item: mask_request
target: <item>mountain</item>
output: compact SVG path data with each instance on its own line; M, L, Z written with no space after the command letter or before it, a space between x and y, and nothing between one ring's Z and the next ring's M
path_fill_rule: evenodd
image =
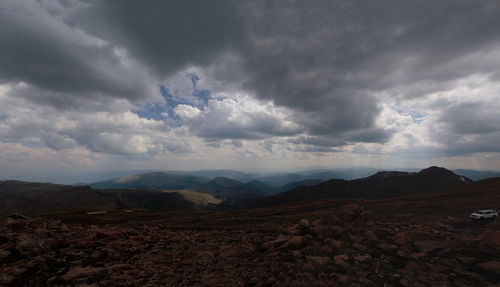
M226 204L238 202L249 202L266 195L258 188L232 179L221 177L217 177L211 180L207 178L193 175L188 175L174 174L162 172L149 173L136 175L94 183L90 185L92 188L101 189L157 189L174 191L177 190L189 191L210 194L216 198L222 200Z
M270 185L265 182L256 179L254 180L253 180L246 182L246 185L250 186L257 189L261 191L266 195L273 195L277 193L277 187Z
M277 174L266 176L258 177L257 180L271 186L279 187L296 182L311 180L319 181L320 182L329 180L334 179L342 179L347 180L364 177L369 175L378 170L376 169L370 169L364 168L362 169L331 170L314 170L291 173Z
M452 170L456 173L463 175L475 181L481 180L484 179L496 177L500 177L500 172L498 171L485 171L475 170L461 169Z
M280 193L302 186L308 187L316 185L321 183L324 180L308 179L304 179L304 180L292 182L289 183L277 188L275 192L276 194Z
M15 181L0 181L0 216L16 213L21 213L27 215L39 215L80 212L84 212L94 210L111 210L121 208L136 208L163 211L168 210L177 210L196 209L200 207L199 200L194 199L192 194L184 195L182 191L176 192L165 192L161 190L147 189L121 189L95 190L87 186L79 186L59 185L47 183L38 183Z
M152 173L147 173L129 176L120 178L98 182L90 184L91 187L97 189L146 189L150 188L159 189L167 189L171 190L191 188L209 181L208 178L191 175L185 175L173 174L162 172L150 172Z
M265 196L263 192L259 189L250 185L234 180L226 178L218 177L208 182L201 184L193 189L193 190L204 193L212 194L216 197L224 200L229 203L240 202L246 202L261 198Z
M209 178L209 179L213 179L218 177L222 177L232 179L238 181L244 182L249 181L254 179L259 176L235 170L225 169L219 169L217 170L207 170L185 171L166 171L167 173L185 175L190 175Z
M63 185L58 185L47 183L33 183L17 181L0 181L0 215L4 215L16 212L21 212L28 215L37 215L41 214L71 212L93 209L105 209L116 208L119 206L113 198L103 193L84 186L78 187Z
M194 209L197 207L195 203L185 198L182 194L175 192L163 192L159 190L124 189L126 190L103 190L102 193L113 198L118 205L123 208L136 208L161 211L172 210L181 210Z
M331 180L309 187L301 186L283 193L256 201L258 206L263 206L302 201L310 201L319 199L336 197L353 198L375 198L396 197L417 194L427 193L457 185L466 183L470 183L473 181L463 176L460 176L447 169L434 166L417 172L408 172L386 171L376 173L368 177L349 181L338 179Z

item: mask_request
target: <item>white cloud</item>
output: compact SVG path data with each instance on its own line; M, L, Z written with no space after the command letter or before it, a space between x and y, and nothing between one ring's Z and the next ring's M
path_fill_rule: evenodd
M231 95L232 97L221 93L219 96L208 101L208 105L202 110L196 108L188 105L178 105L175 110L177 114L195 135L211 140L226 139L262 139L275 136L288 136L297 134L302 131L302 127L288 116L285 109L275 107L271 102L263 103L258 101L247 95Z

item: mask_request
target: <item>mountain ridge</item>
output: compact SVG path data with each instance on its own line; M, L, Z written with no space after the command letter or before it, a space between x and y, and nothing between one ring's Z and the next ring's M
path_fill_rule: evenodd
M447 169L439 167L433 166L417 172L398 172L394 171L382 172L378 172L368 177L347 181L348 180L336 179L326 181L311 187L306 187L302 186L277 195L258 200L256 206L265 206L300 201L304 201L335 197L356 198L378 198L404 196L414 194L431 192L457 185L467 183L472 183L473 181L465 177L458 175Z

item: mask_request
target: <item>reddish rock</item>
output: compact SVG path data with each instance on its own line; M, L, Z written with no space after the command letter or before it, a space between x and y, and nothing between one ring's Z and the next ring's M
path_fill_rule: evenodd
M299 222L300 227L304 229L305 229L309 228L311 224L309 220L307 219L301 219Z
M96 231L96 236L98 239L107 238L119 238L121 237L123 233L121 231L117 230L100 229Z
M247 256L253 253L255 251L250 248L246 246L240 245L242 246L227 246L222 249L219 258L236 257L242 257Z
M78 266L73 268L66 273L61 278L66 281L70 281L78 278L91 276L101 272L106 271L106 268L98 268L87 266L89 267L82 267Z
M9 257L11 254L11 252L7 250L0 250L0 263L4 261L7 261Z
M27 257L31 257L36 256L43 253L44 251L41 243L39 240L31 238L27 238L22 240L17 244L16 249L23 255Z
M358 217L361 211L361 207L359 204L351 203L353 204L348 204L343 206L337 213L337 216L341 219L345 221L349 221L354 219Z
M329 226L329 231L331 231L332 237L341 237L345 232L345 228L341 226L331 226L330 228Z
M301 249L304 245L305 244L303 236L294 236L285 243L278 248L281 250L296 250Z
M353 259L356 261L366 263L371 261L372 259L372 257L368 254L357 254L353 256Z
M415 241L413 244L415 248L421 252L429 253L439 248L439 242L435 240L423 240L421 241Z
M344 268L348 267L348 263L347 262L349 258L346 254L342 254L334 256L334 260L335 264L341 267L345 267Z
M282 234L281 234L276 238L277 239L273 241L272 244L276 246L279 245L283 244L284 243L290 239L290 236Z
M486 262L485 262L478 264L479 267L487 271L500 275L500 261L488 261Z
M427 253L423 252L416 252L418 253L414 253L410 254L410 257L415 260L417 260L426 256L427 256Z
M500 231L490 230L486 230L486 231L482 233L481 237L484 241L497 247L500 247Z
M376 241L378 239L375 233L371 230L367 230L364 232L364 236L367 237L365 238L371 241Z
M0 273L0 286L10 286L13 282L15 280L14 276L13 276L9 274Z
M314 265L322 265L331 264L332 260L331 258L322 256L323 257L317 256L306 256L306 261Z

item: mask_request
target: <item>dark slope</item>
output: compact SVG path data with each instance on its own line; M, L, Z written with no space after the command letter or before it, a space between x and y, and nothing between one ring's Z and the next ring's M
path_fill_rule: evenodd
M58 185L46 183L33 183L17 181L0 181L0 215L4 215L16 212L20 212L27 215L34 215L52 213L58 213L79 211L93 209L104 209L117 208L118 205L113 198L102 193L85 186L75 187L64 185Z
M101 192L114 198L116 202L120 207L127 208L136 208L160 211L173 210L180 210L195 209L196 205L192 202L187 200L179 193L168 193L157 190L146 190L136 189L130 190L126 189L124 190L102 190Z
M143 190L139 189L131 190L124 189L114 190L95 190L87 186L81 186L77 187L65 185L58 185L47 183L35 183L15 181L0 181L0 216L16 213L21 213L27 215L40 215L56 213L60 213L81 212L100 209L107 210L121 208L138 208L154 210L183 210L196 208L194 203L185 199L180 193L167 193L156 190Z
M224 200L230 202L244 202L253 200L264 197L264 193L259 189L257 188L238 181L226 178L218 177L206 183L200 185L194 188L193 190L200 192L212 194L216 197Z
M209 179L213 179L218 177L222 177L231 179L243 182L255 179L256 175L243 172L235 170L225 169L218 169L216 170L207 170L185 171L166 171L167 173L183 175L190 175L209 178Z
M208 182L208 178L190 175L184 175L172 174L161 172L151 172L153 173L148 173L130 176L122 178L98 182L90 184L91 187L97 189L146 189L150 188L161 189L167 189L171 190L191 188L200 184Z
M348 180L367 176L377 171L377 169L354 169L350 170L315 170L299 172L291 173L279 174L267 176L258 177L257 180L258 180L272 186L277 187L281 187L285 185L300 181L312 180L316 180L320 182L329 180L334 179L344 179Z
M288 183L282 186L276 187L259 180L253 180L246 183L247 185L251 186L260 190L267 196L275 195L292 189L301 186L313 186L322 182L324 180L306 179L305 180L297 181Z
M203 193L211 194L218 198L228 202L232 202L249 201L266 196L259 188L232 179L221 177L217 177L211 180L207 178L191 175L183 175L158 172L152 173L142 174L91 184L92 188L105 189L161 189L174 190L187 189Z
M431 167L416 173L388 171L390 172L380 172L368 177L360 179L348 181L344 180L330 180L311 187L302 186L280 194L262 199L257 202L257 206L263 206L302 201L308 201L334 197L357 198L381 198L402 196L432 192L453 186L473 182L465 177L457 175L447 169L438 167Z

